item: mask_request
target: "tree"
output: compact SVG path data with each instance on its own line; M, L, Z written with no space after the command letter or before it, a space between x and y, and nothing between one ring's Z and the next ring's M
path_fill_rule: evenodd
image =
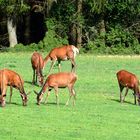
M82 44L82 25L80 21L81 21L82 15L82 0L77 0L77 26L76 31L77 29L76 43L78 48L80 48Z
M0 2L0 6L2 10L3 13L6 14L7 18L7 28L9 36L9 41L10 47L14 47L18 42L17 43L17 38L16 31L17 27L16 24L17 26L17 21L18 21L21 15L22 14L26 12L28 9L29 11L29 6L22 0L1 0Z
M98 25L99 29L99 35L102 36L102 45L103 43L105 47L105 36L106 30L105 19L106 11L106 7L108 0L86 0L88 1L84 1L90 6L90 11L91 13L89 14L94 13L94 15L97 14L100 16Z

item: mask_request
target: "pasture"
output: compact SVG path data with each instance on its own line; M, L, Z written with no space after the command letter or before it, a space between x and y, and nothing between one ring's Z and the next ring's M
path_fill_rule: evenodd
M72 106L72 102L70 102L69 106L64 106L69 96L67 89L60 89L59 92L60 105L58 107L55 103L55 99L54 90L52 90L51 94L48 99L48 104L41 104L40 106L36 105L36 96L33 92L33 90L40 91L41 87L35 86L31 84L32 78L32 70L30 60L32 53L0 53L0 69L7 68L14 70L22 76L25 82L24 86L26 92L31 91L28 102L26 107L22 106L21 98L18 91L14 89L12 99L12 104L8 104L9 98L9 89L8 87L6 99L7 103L5 108L0 108L0 139L7 140L26 140L24 139L33 140L75 140L73 139L82 140L116 140L128 140L139 139L140 127L140 107L134 105L134 100L130 90L126 98L126 102L122 105L119 101L119 90L117 81L116 76L116 72L121 69L125 69L134 73L140 78L140 57L136 56L103 56L83 55L79 55L76 57L77 71L78 79L75 85L75 89L77 94L76 106L74 107ZM62 71L70 71L71 67L70 62L66 61L62 63ZM49 71L50 63L47 64L44 70L44 75ZM54 67L53 72L57 72L58 71L57 67ZM44 56L48 53L44 53L43 56ZM44 97L46 97L46 93Z

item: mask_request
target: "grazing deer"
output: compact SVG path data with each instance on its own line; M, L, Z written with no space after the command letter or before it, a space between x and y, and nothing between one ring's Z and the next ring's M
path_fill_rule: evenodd
M69 60L71 61L72 69L72 70L70 71L75 72L75 68L76 66L75 61L75 57L77 53L78 55L79 51L75 46L71 45L63 45L65 46L58 47L51 50L49 54L45 57L44 62L45 66L50 59L52 61L51 66L49 72L50 73L56 61L58 61L58 64L59 72L61 71L61 67L60 65L61 61Z
M133 96L134 94L134 102L136 105L136 97L139 99L137 99L139 106L140 104L140 96L139 85L139 81L135 75L125 70L119 70L121 71L117 72L117 77L120 90L120 102L123 102L124 101L129 89L133 90L134 91ZM122 92L124 88L125 87L126 87L126 91L123 100L122 97Z
M76 95L74 89L74 85L77 79L77 77L75 73L67 72L59 72L61 73L51 74L49 75L46 80L45 83L42 88L40 92L38 93L35 91L34 91L37 95L37 104L40 105L40 103L42 100L43 95L47 89L48 91L47 96L45 102L46 104L47 102L48 97L50 94L50 90L51 92L52 88L54 88L56 97L56 101L57 105L59 104L58 93L58 88L63 88L68 87L70 95L70 96L66 104L67 105L69 104L69 100L70 100L72 96L74 96L73 103L73 105L75 105Z
M21 79L20 75L15 72L11 70L5 69L1 70L0 71L0 85L1 101L1 105L4 106L5 106L5 99L7 88L7 86L10 86L10 97L9 102L11 103L12 92L12 88L15 88L19 90L22 100L24 107L27 103L27 96L24 90L23 83L24 85L24 82L22 78Z
M32 84L33 84L37 83L38 80L38 84L41 86L43 85L44 78L42 73L44 65L44 61L42 55L40 53L36 52L34 52L31 58L31 62L33 71L33 77Z

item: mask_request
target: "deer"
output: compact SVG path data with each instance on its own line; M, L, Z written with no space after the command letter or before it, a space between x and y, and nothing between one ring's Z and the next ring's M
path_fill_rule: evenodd
M11 103L12 92L13 88L17 89L18 91L19 89L20 95L22 99L23 106L26 106L27 105L28 97L27 99L27 94L25 92L24 88L23 84L24 86L24 82L23 80L19 74L11 70L7 69L2 69L4 70L0 70L0 88L1 98L0 96L1 100L0 98L1 106L4 107L5 105L5 99L6 95L7 87L10 86L10 94L9 103Z
M77 79L77 75L75 73L71 72L60 72L58 73L50 74L47 78L42 88L39 93L35 91L34 92L36 95L37 93L37 103L39 106L41 102L44 94L46 91L47 89L47 95L44 103L47 103L48 99L48 95L49 96L52 89L56 90L55 91L56 100L56 104L59 105L58 92L58 88L66 88L66 86L69 90L69 94L70 94L69 98L66 103L66 105L68 105L70 100L72 96L74 97L73 100L73 106L75 105L76 95L74 88L74 85Z
M58 61L58 68L60 73L61 69L61 61L70 60L71 62L72 67L71 72L75 72L76 63L75 62L75 58L76 56L79 52L78 48L77 48L73 45L64 45L60 47L53 48L50 52L45 58L44 60L44 64L45 66L50 59L52 61L51 66L49 70L49 74L50 73L55 64L56 61Z
M43 71L42 73L44 66L44 60L41 54L37 52L34 52L32 55L31 59L31 63L33 71L33 77L32 84L38 83L36 82L38 81L39 86L42 86L44 81Z
M131 89L134 93L133 92L134 98L134 103L136 106L136 96L137 98L138 103L140 106L140 94L139 85L139 81L135 74L129 72L125 70L122 70L118 71L116 75L117 75L118 82L120 90L120 102L123 103L125 99L125 98L127 95L129 89ZM126 89L126 91L124 97L122 97L122 92L125 87Z

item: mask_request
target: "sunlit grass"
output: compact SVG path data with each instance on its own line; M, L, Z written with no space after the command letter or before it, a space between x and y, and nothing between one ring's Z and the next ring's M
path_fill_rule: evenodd
M8 68L13 70L19 73L23 78L25 82L25 91L31 91L31 95L29 97L28 106L24 107L22 105L21 99L18 91L15 89L12 98L12 104L8 104L9 96L9 89L8 89L6 98L7 102L6 107L0 109L0 139L9 140L17 139L24 140L26 139L31 140L41 140L52 139L61 140L82 139L93 140L91 139L99 140L103 139L122 140L126 140L139 139L140 127L140 107L134 105L134 100L130 90L129 93L124 104L120 104L119 99L119 90L117 81L116 76L116 72L121 69L125 69L134 73L140 78L140 57L126 56L116 56L116 57L85 55L80 55L76 58L78 79L75 85L75 89L77 94L76 106L74 108L71 103L68 107L64 106L69 95L67 89L59 89L60 106L58 107L55 103L55 98L53 90L48 100L48 104L42 104L39 106L36 105L36 96L33 92L33 90L39 91L41 88L37 86L33 86L31 83L32 79L32 70L30 61L31 53L0 53L0 69L4 68ZM66 61L62 63L62 71L70 71L71 67L70 62ZM45 68L44 73L45 74L49 71L50 62ZM57 72L57 65L53 70L53 72ZM44 53L43 56L44 56L48 53Z

